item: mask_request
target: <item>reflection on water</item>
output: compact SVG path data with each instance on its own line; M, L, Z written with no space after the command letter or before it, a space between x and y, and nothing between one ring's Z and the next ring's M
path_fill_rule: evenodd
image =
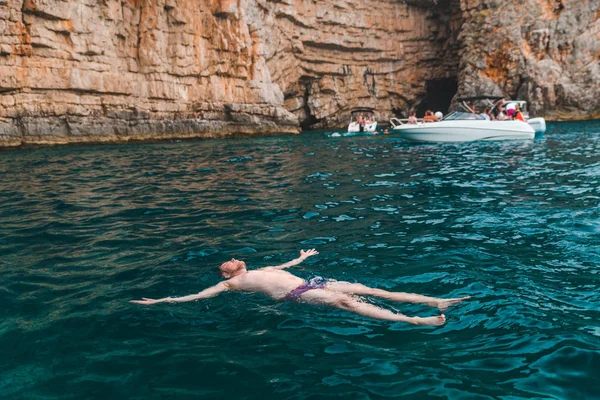
M596 398L600 390L594 371L600 367L599 283L600 239L600 122L551 124L548 133L532 142L493 142L435 145L409 144L393 136L328 138L321 134L254 140L184 142L143 145L48 148L0 153L0 355L0 397L90 398L223 398L237 395L246 398L376 398L380 397L515 398ZM286 261L306 247L317 247L321 254L294 270L302 278L315 274L392 290L412 291L437 296L474 296L473 300L448 310L448 324L439 328L424 328L369 320L337 310L277 303L256 294L229 293L202 302L144 308L127 303L132 298L189 294L219 281L214 267L232 255L258 267ZM429 308L372 299L376 304L409 314L431 315Z

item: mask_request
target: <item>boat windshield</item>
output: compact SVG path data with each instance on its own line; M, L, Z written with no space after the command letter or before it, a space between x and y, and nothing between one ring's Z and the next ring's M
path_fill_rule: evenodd
M372 121L376 121L374 110L370 109L358 109L360 110L355 110L351 112L351 122L357 121L360 115L363 119L367 118Z
M456 111L449 114L445 117L443 119L444 121L455 120L487 120L480 114L470 113L466 112Z

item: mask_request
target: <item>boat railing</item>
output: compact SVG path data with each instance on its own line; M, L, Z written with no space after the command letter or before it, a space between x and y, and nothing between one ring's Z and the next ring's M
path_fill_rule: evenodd
M409 123L407 118L403 119L399 119L394 117L390 119L390 123L392 126L392 128L396 128L395 127L404 125ZM424 120L421 118L417 119L418 122L420 123Z

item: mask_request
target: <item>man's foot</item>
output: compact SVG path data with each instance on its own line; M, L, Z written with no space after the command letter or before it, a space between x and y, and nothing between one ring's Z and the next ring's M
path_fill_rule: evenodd
M426 318L419 317L415 317L413 318L414 322L415 325L436 326L442 325L445 323L446 319L444 315L442 313L442 315L434 317L424 317Z
M436 307L442 312L446 311L447 308L451 306L459 303L470 298L470 296L466 296L466 297L459 298L445 299L439 299L436 303L431 305Z

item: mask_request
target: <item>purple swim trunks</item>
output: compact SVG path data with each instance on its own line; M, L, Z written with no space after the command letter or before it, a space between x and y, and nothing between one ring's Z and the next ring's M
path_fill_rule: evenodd
M285 301L292 301L297 302L300 300L300 296L304 293L310 290L317 289L321 289L325 287L327 283L327 280L318 276L311 279L307 282L299 286L286 295L283 299Z

